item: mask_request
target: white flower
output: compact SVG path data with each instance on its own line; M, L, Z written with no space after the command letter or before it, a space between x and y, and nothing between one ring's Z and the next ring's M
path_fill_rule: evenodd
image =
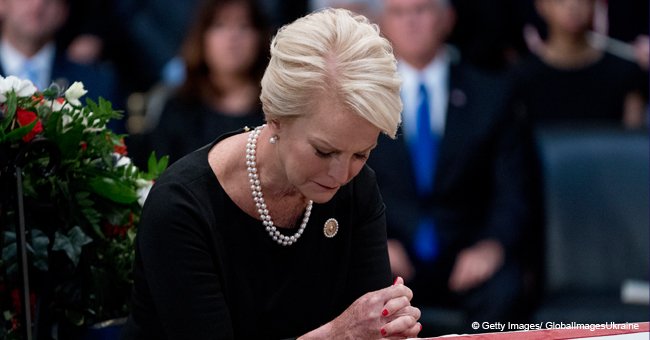
M135 181L138 188L137 192L138 198L138 203L142 206L143 206L148 195L154 183L155 182L151 180L139 179Z
M79 100L79 98L87 93L82 82L74 82L65 92L65 97L68 102L75 106L79 106L82 104Z
M113 153L113 156L117 158L116 167L121 167L126 166L132 163L131 159L128 157L117 153Z
M44 106L50 108L52 112L58 112L62 110L65 105L64 101L54 100L43 100L43 103L37 104L40 108L40 106ZM65 121L64 124L65 126Z
M37 89L31 81L23 79L13 76L9 76L5 78L0 77L0 103L4 103L6 100L6 94L12 91L15 91L17 97L30 97L35 93Z
M62 122L63 132L67 132L69 130L68 125L73 122L73 117L68 114L65 114L65 113L61 116Z

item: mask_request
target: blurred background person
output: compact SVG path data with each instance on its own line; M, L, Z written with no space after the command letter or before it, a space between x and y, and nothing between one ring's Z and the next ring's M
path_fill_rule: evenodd
M647 121L647 75L637 63L633 51L627 60L613 53L604 46L597 46L588 39L593 28L597 0L535 0L535 7L544 25L541 30L541 41L537 42L530 55L515 66L513 71L520 108L524 116L536 123L597 121L604 123L618 123L630 128L643 127Z
M528 12L532 11L532 6L528 1L512 0L452 0L456 15L456 23L447 41L459 49L466 61L489 72L503 72L522 55L527 54L527 47L521 34ZM345 8L367 16L375 21L382 1L372 0L309 0L309 9L312 11L327 7L340 8Z
M262 123L263 116L259 99L260 83L268 58L269 27L263 13L254 0L207 0L203 4L184 43L182 56L186 69L186 76L184 82L166 102L159 118L148 136L149 148L155 151L157 155L169 155L172 162L206 144L221 134L247 126L255 126Z
M343 8L364 15L372 21L376 20L375 16L378 12L381 1L371 0L308 0L308 7L310 11L314 11L329 7L332 8Z
M40 89L45 89L52 83L56 83L64 88L70 85L75 81L82 81L89 93L89 98L96 100L100 96L112 102L115 109L124 109L124 101L118 86L115 73L107 64L99 63L80 64L69 59L64 48L57 44L57 35L66 22L69 16L70 4L68 0L1 0L1 7L3 12L0 48L0 75L5 76L12 75L31 80ZM125 132L123 122L115 120L108 127L119 133Z
M392 43L398 62L398 71L402 77L403 123L397 141L382 139L368 162L376 172L382 195L386 203L389 234L389 254L393 272L406 278L415 292L415 303L423 308L423 335L468 332L471 321L513 321L525 318L524 271L520 256L522 248L533 249L532 244L524 244L524 237L530 225L530 217L526 149L528 138L510 108L510 87L506 77L491 76L463 61L457 51L444 43L454 28L455 12L448 0L384 0L379 22L383 32ZM454 324L447 324L428 318L427 306L451 308L461 311L463 319Z
M124 86L128 87L130 92L144 92L161 82L171 85L178 85L184 78L182 59L178 54L184 39L200 14L201 0L176 1L172 0L117 0L111 2L110 11L113 18L112 31L108 32L106 41L108 57L116 61L123 79ZM270 21L271 26L275 29L305 14L307 0L255 0Z

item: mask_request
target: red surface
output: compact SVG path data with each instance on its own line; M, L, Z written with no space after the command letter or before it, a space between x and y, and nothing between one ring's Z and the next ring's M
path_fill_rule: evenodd
M571 328L571 326L580 327L580 324L564 324L556 323L553 329L545 329L526 331L514 331L496 332L467 335L458 335L429 338L427 339L464 340L481 340L485 339L510 340L536 340L575 339L602 336L649 332L650 325L648 321L639 323L632 323L618 324L610 323L598 325L604 329L594 329L594 330L579 328ZM542 327L547 327L546 323L535 324ZM581 324L586 327L590 327L594 324Z

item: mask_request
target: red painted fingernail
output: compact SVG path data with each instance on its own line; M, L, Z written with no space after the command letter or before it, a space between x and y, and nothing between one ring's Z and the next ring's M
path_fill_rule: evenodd
M381 328L380 331L383 337L384 336L385 336L387 332L386 331L384 328Z
M389 313L387 309L383 309L382 314L383 316L387 316Z
M395 285L400 277L398 276L397 276L394 281L393 285Z
M421 323L420 326L420 331L422 331L423 327Z

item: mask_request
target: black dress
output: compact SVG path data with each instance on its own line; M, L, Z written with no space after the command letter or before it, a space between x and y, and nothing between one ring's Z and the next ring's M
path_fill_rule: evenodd
M263 123L263 113L260 107L236 116L217 111L198 101L192 101L176 95L166 103L156 127L149 133L148 140L151 148L159 156L169 155L171 163L209 143L222 134L239 129L245 126L255 126Z
M132 312L123 335L123 339L274 339L299 336L332 320L362 294L391 285L391 277L387 253L384 207L372 170L366 167L326 204L314 204L309 222L300 240L291 246L280 246L270 238L261 222L240 210L224 191L207 161L209 149L227 135L174 163L155 184L145 204L137 236ZM324 222L333 217L340 223L338 233L332 238L325 237L323 231ZM296 230L287 230L286 234L293 234Z
M521 108L527 117L537 123L595 120L614 122L621 122L624 110L624 101L627 94L635 91L646 95L647 87L647 73L642 72L638 65L606 52L593 64L573 69L558 69L547 64L534 54L525 59L512 70L516 86L516 96Z

